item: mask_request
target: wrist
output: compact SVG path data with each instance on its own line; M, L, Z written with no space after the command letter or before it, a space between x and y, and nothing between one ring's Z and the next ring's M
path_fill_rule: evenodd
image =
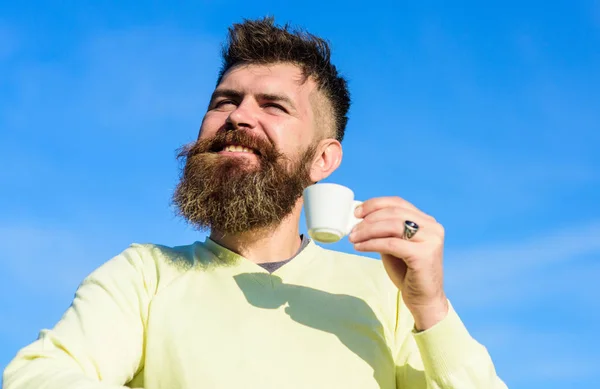
M430 304L414 306L407 306L411 312L415 323L415 330L419 332L427 330L445 319L449 311L449 305L445 295L443 298Z

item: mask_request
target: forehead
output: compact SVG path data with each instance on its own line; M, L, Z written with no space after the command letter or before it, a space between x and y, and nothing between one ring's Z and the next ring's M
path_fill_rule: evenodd
M302 70L298 66L287 63L277 63L279 64L259 65L239 65L234 67L226 72L217 88L229 88L238 90L247 93L285 93L294 98L298 99L304 97L308 98L310 94L316 87L316 83L311 78L305 79Z

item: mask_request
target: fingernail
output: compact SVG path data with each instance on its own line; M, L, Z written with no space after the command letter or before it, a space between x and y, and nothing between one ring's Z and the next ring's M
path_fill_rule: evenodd
M362 206L360 205L355 208L355 216L359 217L362 213Z

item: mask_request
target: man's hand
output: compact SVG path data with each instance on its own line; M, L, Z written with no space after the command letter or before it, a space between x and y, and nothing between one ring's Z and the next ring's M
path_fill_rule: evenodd
M380 253L385 268L393 283L400 289L404 302L414 316L416 329L420 331L428 329L443 319L448 313L448 303L443 288L443 259L444 229L434 218L420 211L413 205L398 197L382 197L368 200L356 209L355 215L363 220L352 231L349 238L357 251ZM414 222L419 226L418 232L409 240L403 239L404 225L406 220Z

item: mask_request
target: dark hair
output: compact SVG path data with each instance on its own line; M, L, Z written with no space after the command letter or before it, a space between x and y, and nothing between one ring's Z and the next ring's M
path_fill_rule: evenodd
M281 62L295 64L302 69L305 79L311 77L316 81L318 88L330 102L333 109L333 120L335 127L335 136L337 140L342 141L348 119L347 115L350 105L350 96L345 78L338 74L337 68L331 63L331 52L328 42L321 38L302 30L296 29L291 30L288 24L282 27L274 25L274 17L267 17L257 20L245 20L241 23L234 24L230 27L227 42L223 45L222 54L222 66L219 73L217 84L220 83L225 73L233 67L242 64L271 64Z

